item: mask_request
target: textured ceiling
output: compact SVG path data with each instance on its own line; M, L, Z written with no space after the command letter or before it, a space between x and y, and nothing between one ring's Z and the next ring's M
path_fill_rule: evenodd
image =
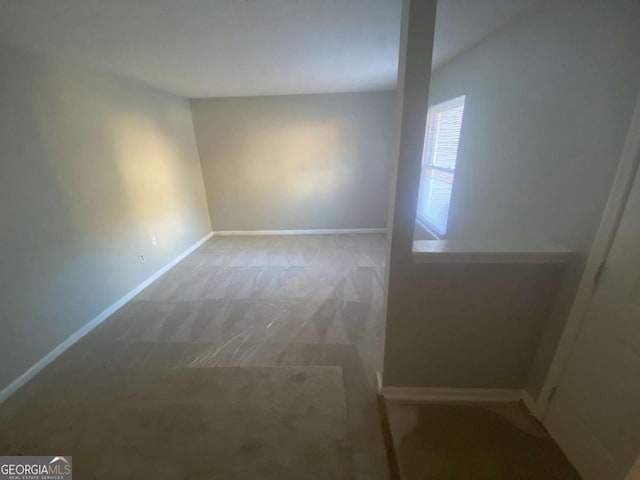
M396 78L401 0L14 0L0 0L0 39L49 54L77 60L186 97L282 94L370 90L393 88ZM434 64L438 65L469 48L494 30L516 18L539 0L440 0L438 7Z

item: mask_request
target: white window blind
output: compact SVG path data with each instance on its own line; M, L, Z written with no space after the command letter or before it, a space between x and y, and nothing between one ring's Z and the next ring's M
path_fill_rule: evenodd
M465 96L461 96L430 108L428 113L423 156L418 212L418 219L439 236L444 236L446 232L453 183L454 179L458 149L464 110Z

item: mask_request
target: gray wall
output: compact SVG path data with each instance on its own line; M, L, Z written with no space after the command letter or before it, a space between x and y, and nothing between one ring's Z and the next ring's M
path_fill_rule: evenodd
M391 167L390 150L394 97L394 92L369 92L365 93L248 97L192 100L191 105L212 223L214 230L256 230L382 228L386 225L388 195Z
M554 292L562 273L554 267L481 265L473 266L412 265L404 243L391 250L384 384L453 387L526 387L536 396L554 350L608 194L640 84L638 4L630 0L607 2L575 0L543 3L520 22L512 24L432 73L429 103L436 103L465 93L467 97L450 220L449 237L503 240L534 235L558 242L579 251L580 258L565 274L555 301ZM403 239L407 230L413 230L412 211L405 206L405 212L396 212L393 236ZM397 188L414 195L412 177L399 178ZM423 101L424 94L412 82L410 105ZM414 152L403 161L413 164L420 161Z
M98 314L211 230L188 102L121 79L4 45L0 49L0 235L0 390ZM158 245L152 246L151 236L156 235ZM143 264L139 259L140 253L147 258Z
M582 252L588 251L607 198L640 85L640 5L635 0L616 0L608 2L564 0L548 3L528 14L525 20L514 24L433 73L430 94L432 104L466 94L464 119L449 224L448 236L452 238L525 238L535 235L575 248Z

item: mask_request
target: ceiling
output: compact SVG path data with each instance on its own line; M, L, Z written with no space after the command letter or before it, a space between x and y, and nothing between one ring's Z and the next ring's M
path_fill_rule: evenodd
M396 82L401 0L47 0L0 0L0 39L49 54L83 62L185 97L202 97L354 91L393 88ZM437 66L466 50L497 29L521 15L539 0L439 0L433 63Z

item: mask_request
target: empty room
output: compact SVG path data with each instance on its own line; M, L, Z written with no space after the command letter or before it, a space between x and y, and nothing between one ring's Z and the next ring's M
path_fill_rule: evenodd
M640 4L635 0L135 0L0 0L0 479L243 479L411 480L640 479Z

